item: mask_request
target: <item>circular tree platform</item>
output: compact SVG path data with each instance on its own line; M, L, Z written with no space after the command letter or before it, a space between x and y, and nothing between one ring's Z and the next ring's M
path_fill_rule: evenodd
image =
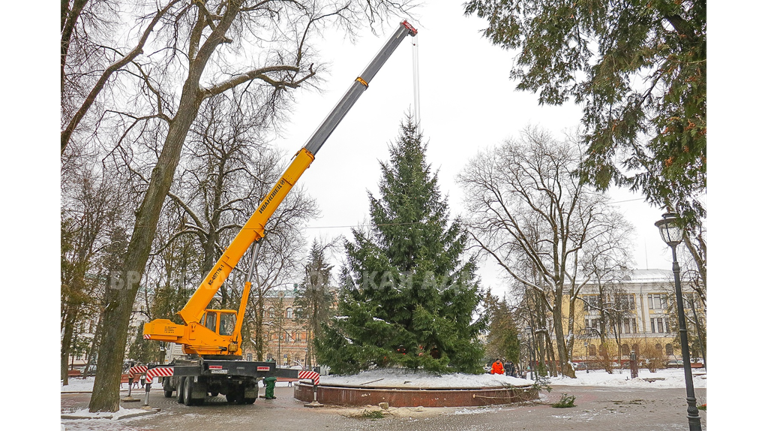
M538 390L530 381L506 376L476 375L464 375L456 374L441 376L424 373L395 370L378 370L351 376L339 376L321 377L317 390L317 401L321 404L355 406L375 405L385 402L394 407L458 407L494 405L534 400L539 398ZM294 398L306 402L314 401L313 385L301 382L294 386Z

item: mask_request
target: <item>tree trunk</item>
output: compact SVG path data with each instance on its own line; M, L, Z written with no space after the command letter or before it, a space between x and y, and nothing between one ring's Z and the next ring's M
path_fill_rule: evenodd
M60 361L60 377L64 386L68 385L68 363L69 351L68 347L64 347L71 341L71 337L68 341L65 334L62 338L61 344Z
M555 364L555 357L553 343L548 331L544 333L545 336L541 346L543 350L543 355L547 358L546 362L547 368L551 377L557 377L558 373L557 368Z
M569 363L568 353L566 345L562 322L562 306L561 301L555 301L553 308L553 317L558 359L559 368L564 375L575 378L575 374ZM562 297L562 295L557 295L556 297Z
M263 290L259 287L258 292L257 305L256 309L255 326L254 333L255 331L255 348L257 356L257 361L263 361L264 355L264 338L263 327L264 305L264 297Z
M63 385L68 385L68 372L69 352L71 351L71 347L74 330L74 324L77 314L77 310L73 310L70 306L66 314L64 325L64 333L62 337L60 362L61 368L61 378L63 382Z
M170 189L186 135L197 113L202 99L199 94L198 84L199 76L191 73L185 85L180 104L180 109L171 123L162 151L152 174L149 186L137 214L133 231L126 255L124 269L119 274L117 280L112 279L107 289L103 322L111 322L104 327L103 340L99 348L98 367L89 408L90 412L104 411L115 412L119 407L119 387L132 308L151 249L163 203Z

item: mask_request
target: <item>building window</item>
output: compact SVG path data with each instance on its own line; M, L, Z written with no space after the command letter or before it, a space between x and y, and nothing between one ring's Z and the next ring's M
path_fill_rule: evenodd
M622 325L619 326L619 332L622 334L633 334L637 333L636 320L635 318L624 318Z
M581 298L583 298L585 305L587 311L599 310L598 304L599 302L599 296L597 295L585 295Z
M596 356L597 352L596 347L594 344L590 344L589 347L589 355L592 356Z
M291 308L287 308L286 311L286 318L288 319L292 319L293 317L293 309Z
M672 344L666 344L665 348L666 352L666 355L673 355L673 348Z
M623 344L622 347L622 355L628 356L630 353L630 349L628 345L627 344Z
M599 332L599 328L600 320L599 318L586 318L585 321L585 326L586 332L588 336L592 336Z
M651 333L668 333L670 332L669 328L668 319L666 318L650 318L651 328Z
M616 305L619 310L629 311L633 311L637 308L635 306L634 295L632 294L619 294L615 295Z
M667 294L648 294L648 308L654 310L667 310Z
M268 313L268 314L270 318L274 318L275 317L274 308L269 308Z

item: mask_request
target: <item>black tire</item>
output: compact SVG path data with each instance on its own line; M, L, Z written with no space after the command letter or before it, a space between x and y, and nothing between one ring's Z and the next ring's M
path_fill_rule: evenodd
M195 404L195 402L192 398L192 389L193 383L191 378L186 378L184 382L183 388L184 396L184 405L191 406Z
M244 391L244 387L238 386L230 389L226 396L228 402L236 404L245 404Z
M179 377L176 390L177 392L177 402L180 403L184 403L184 389L183 391L185 380L187 380L183 377Z
M255 392L255 397L251 398L245 397L246 388L244 387L243 389L244 403L248 405L254 404L258 396L259 389L258 385L258 381L254 381L253 380L252 385L248 385L248 392L252 394Z
M166 398L171 398L173 395L173 388L171 384L171 380L169 377L165 377L162 381L162 385L164 392L165 399Z

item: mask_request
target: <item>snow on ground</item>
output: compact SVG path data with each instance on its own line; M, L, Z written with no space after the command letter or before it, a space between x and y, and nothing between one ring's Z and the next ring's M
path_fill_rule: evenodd
M416 388L470 388L503 386L507 385L520 386L530 385L533 381L508 376L485 374L480 375L458 374L450 374L438 375L401 369L380 369L347 376L321 376L321 384L345 386ZM576 371L576 379L561 376L550 380L550 385L580 386L604 386L650 388L685 388L684 373L683 369L662 369L653 374L646 369L640 369L636 379L631 379L629 370L616 370L612 375L603 370ZM706 371L693 371L695 388L707 388Z
M630 370L617 370L610 374L603 370L578 371L576 373L576 379L561 376L550 379L550 385L585 386L603 386L649 388L685 388L684 371L681 367L671 369L660 369L656 372L652 373L646 369L638 369L638 378L630 379ZM697 369L692 372L694 388L707 388L707 375L705 370Z
M480 375L462 374L449 374L437 375L432 373L399 369L377 369L353 375L338 375L322 376L320 380L321 384L344 386L419 388L465 388L492 387L509 385L516 386L523 386L531 384L531 380L499 375L484 374ZM629 370L614 371L612 375L603 370L576 371L576 379L561 376L550 379L549 385L580 386L599 386L661 388L685 388L684 371L680 369L660 369L654 374L645 369L640 369L636 379L631 379ZM92 392L94 377L83 378L71 378L67 386L61 385L61 392ZM693 370L694 388L707 388L707 375L705 370ZM131 393L140 396L145 391L140 388L133 388ZM160 390L160 385L155 381L151 390ZM288 382L277 382L277 386L282 387L288 386ZM127 392L127 383L121 387L121 392Z

